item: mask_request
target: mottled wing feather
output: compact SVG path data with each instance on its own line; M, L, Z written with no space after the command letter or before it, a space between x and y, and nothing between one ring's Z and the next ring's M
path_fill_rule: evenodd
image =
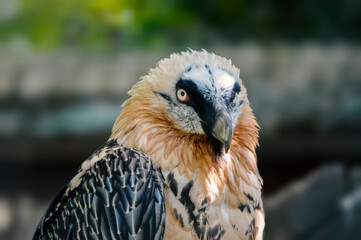
M118 146L113 140L103 147L96 151L90 159L95 155L100 156L105 152L104 157L94 162L86 169L81 168L71 181L63 189L53 201L37 228L34 239L162 239L165 225L165 204L161 173L152 164L151 160L144 154L137 150Z

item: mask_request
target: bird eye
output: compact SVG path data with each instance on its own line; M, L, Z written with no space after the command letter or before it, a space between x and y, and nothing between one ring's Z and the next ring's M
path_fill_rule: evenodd
M177 92L177 98L182 102L184 102L188 100L188 96L187 92L183 89L178 89Z

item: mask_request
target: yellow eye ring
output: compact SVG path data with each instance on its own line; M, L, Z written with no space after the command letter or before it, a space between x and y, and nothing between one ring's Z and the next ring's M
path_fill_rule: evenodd
M188 96L187 92L183 89L178 89L177 92L177 98L182 102L184 102L188 100Z

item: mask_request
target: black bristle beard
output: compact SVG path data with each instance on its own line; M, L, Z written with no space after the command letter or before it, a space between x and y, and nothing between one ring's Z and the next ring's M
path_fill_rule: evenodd
M224 147L222 143L220 141L213 137L210 137L210 142L212 146L213 152L215 159L216 163L218 161L223 154L224 152Z
M224 145L217 139L212 135L212 132L208 126L204 124L202 124L202 127L206 135L208 136L209 144L211 144L213 152L214 157L216 162L220 159L223 154Z

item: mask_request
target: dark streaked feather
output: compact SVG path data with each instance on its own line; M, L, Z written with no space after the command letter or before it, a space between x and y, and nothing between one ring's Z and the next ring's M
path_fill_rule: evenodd
M164 233L165 215L165 206L164 193L161 174L153 165L150 159L144 154L137 150L118 146L115 141L111 141L96 151L93 156L105 151L106 155L95 163L81 175L80 183L72 190L69 184L56 196L40 223L36 231L33 239L158 239L162 239ZM79 169L78 174L84 170Z

